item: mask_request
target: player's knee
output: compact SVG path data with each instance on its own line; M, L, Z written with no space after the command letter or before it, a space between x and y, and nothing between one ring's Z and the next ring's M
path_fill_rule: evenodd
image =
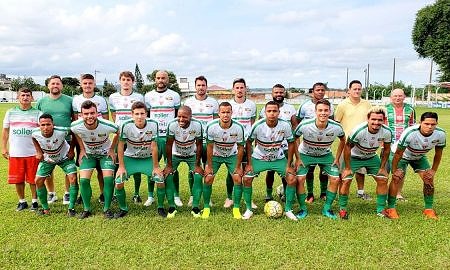
M208 175L207 177L206 175L204 182L205 180L205 184L212 185L214 181L214 176Z
M253 178L249 177L244 177L243 180L244 186L251 186L252 184L252 182Z
M44 182L45 178L39 177L38 176L35 180L35 183L38 188L42 187L44 186Z
M115 185L116 189L120 190L124 188L124 183L119 183Z
M297 183L301 185L303 185L305 181L306 177L304 176L297 176Z

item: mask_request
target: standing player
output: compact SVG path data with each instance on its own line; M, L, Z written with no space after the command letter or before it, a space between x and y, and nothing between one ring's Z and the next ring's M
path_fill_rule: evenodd
M17 96L19 105L8 110L4 116L2 136L2 156L8 160L8 183L15 185L16 190L19 200L16 210L21 211L29 207L25 197L25 182L29 183L32 197L31 210L37 210L38 206L36 193L35 176L39 161L36 158L36 152L31 137L32 129L38 127L39 117L41 112L30 105L33 99L31 90L24 87L19 89Z
M33 141L36 151L36 156L38 160L40 160L36 176L37 193L43 209L39 213L43 215L48 215L50 210L47 199L47 190L44 184L45 179L52 174L54 169L57 165L62 168L69 180L70 184L70 196L68 210L68 216L72 217L76 215L76 212L74 208L79 188L77 181L77 168L73 159L74 157L74 145L73 140L70 146L65 139L70 133L70 128L56 127L53 124L53 119L51 115L47 114L42 114L39 118L39 128L34 129L32 135Z
M158 205L157 212L163 217L172 217L177 213L173 204L169 209L169 214L167 215L164 209L164 200L166 193L166 188L164 184L164 178L158 162L157 142L158 126L157 122L151 119L147 118L147 110L146 106L143 102L137 101L131 105L132 118L124 121L121 126L120 138L117 151L118 155L119 165L116 175L115 191L120 210L115 216L117 218L122 218L128 213L128 209L126 201L126 195L124 187L124 182L128 177L128 175L133 175L136 173L146 174L148 178L157 183ZM168 202L174 204L172 200Z
M177 116L177 111L180 106L180 97L178 93L168 88L169 82L169 77L167 71L161 70L156 73L155 77L156 89L145 94L144 99L147 106L150 112L150 118L158 122L158 153L159 161L164 155L164 160L166 157L166 135L168 123ZM152 184L148 190L154 190L154 186ZM182 207L182 204L177 205Z
M135 78L132 72L128 71L122 71L119 76L120 87L121 87L120 91L115 93L111 94L109 98L109 102L111 110L112 120L120 127L123 122L127 120L132 118L132 114L131 109L133 103L139 101L144 102L144 98L142 94L133 91L133 85ZM133 175L134 181L134 190L133 201L136 203L141 203L142 200L139 194L141 181L141 173L137 173ZM147 178L148 192L148 198L144 205L149 206L154 202L153 193L153 184L150 183L151 178ZM149 187L152 186L152 189Z
M62 93L63 85L61 77L57 75L53 75L48 79L47 86L49 90L48 95L38 100L37 107L41 112L50 114L53 118L55 126L70 128L71 122L76 119L76 115L73 113L72 106L72 98ZM50 203L57 201L57 197L54 184L53 173L45 182L46 185L49 192L48 201ZM63 204L69 204L69 187L70 183L67 177L65 179L65 193L63 199ZM72 138L69 136L65 139L70 142Z
M391 92L391 96L390 98L391 102L386 106L387 114L387 121L386 123L391 129L394 133L394 142L391 147L388 165L388 173L389 173L394 153L395 153L398 141L402 133L406 128L415 124L415 113L414 109L410 104L404 103L406 97L402 89L395 89ZM400 202L405 200L401 193L403 186L404 181L399 182L397 198Z
M376 152L382 143L388 150L393 139L392 131L388 127L383 124L385 120L385 109L381 107L376 106L371 108L367 114L367 121L355 127L348 137L344 151L345 168L342 172L342 184L340 188L339 202L340 210L339 214L342 219L348 219L348 214L347 209L349 189L353 177L353 173L362 168L366 169L368 175L372 175L378 185L376 189L377 195L376 210L378 216L386 217L385 208L388 190L388 174L385 167L389 156L389 152L385 150L382 156L381 161Z
M386 211L389 218L397 219L399 217L395 208L397 191L404 178L408 164L410 165L423 181L423 189L425 209L423 213L427 218L434 219L438 219L433 209L434 191L434 178L439 166L442 156L443 149L446 144L446 136L445 131L438 127L438 115L433 112L424 112L420 118L420 124L409 127L403 132L399 140L392 164L392 179L389 187L388 208ZM435 152L432 165L431 167L425 154L434 148Z
M367 120L367 113L372 106L368 101L361 98L362 92L362 86L361 82L357 80L350 81L348 92L348 97L337 106L336 108L334 120L338 121L342 126L347 137L348 137L353 128ZM357 190L357 197L366 200L371 200L371 198L368 194L364 192L364 174L364 170L360 171L361 172L356 172Z
M280 84L275 84L272 89L272 95L273 101L279 104L279 108L280 112L279 114L279 118L287 122L291 123L292 128L295 128L296 124L296 110L294 106L283 101L286 95L285 87ZM273 187L275 172L271 170L268 170L266 176L266 199L265 197L266 202L273 200ZM281 146L285 153L285 157L287 155L288 145L287 141L283 141L282 146ZM281 177L282 182L283 186L283 190L285 190L287 184L285 178ZM261 110L260 114L260 118L265 118L265 111Z
M310 168L318 165L329 179L329 185L326 194L326 200L322 212L323 215L329 218L335 219L337 218L331 209L332 204L336 196L339 183L339 160L345 144L345 134L340 124L330 119L331 109L331 103L327 100L324 99L316 101L315 118L302 121L293 134L297 138L302 137L303 139L299 146L300 158L296 160L297 174L297 196L300 207L300 211L296 218L301 219L307 217L307 210L305 202L306 197L304 183ZM332 156L331 147L336 138L340 139L335 158ZM293 215L289 216L293 219Z
M296 119L298 123L304 120L311 119L316 117L316 110L315 106L318 100L324 99L327 86L323 83L317 81L312 88L311 99L306 100L299 108ZM311 203L314 201L314 174L315 166L310 166L308 172L306 176L306 181L307 193L306 202ZM321 167L319 172L320 188L320 197L322 200L326 200L326 196L328 181L328 176L323 172ZM332 104L330 104L330 118L333 119L333 113L334 109Z
M96 106L92 101L88 100L82 103L81 109L82 119L72 122L71 129L76 138L80 148L79 158L80 170L80 192L83 200L84 210L80 216L81 220L92 215L91 201L92 191L90 183L90 179L93 171L99 164L101 168L104 179L104 203L103 207L104 217L109 219L115 217L110 209L114 188L114 179L113 175L115 168L114 160L115 158L114 149L117 143L118 126L112 122L99 118ZM114 139L112 144L109 138L110 134L114 134Z
M253 178L261 172L269 170L273 170L278 173L281 177L286 177L287 184L286 193L286 205L285 209L287 217L292 218L288 215L293 214L290 207L295 196L296 181L295 176L295 170L291 167L293 155L295 150L295 145L291 127L289 123L279 118L279 104L274 101L269 101L265 106L265 118L259 120L252 126L252 130L246 143L246 148L248 161L243 179L244 187L243 192L245 201L247 206L247 210L241 218L248 219L254 214L251 209L252 191L252 184ZM288 154L286 159L281 146L285 139L288 143ZM252 154L252 142L255 141L255 147Z
M204 207L203 212L201 217L205 219L210 217L210 207L209 203L211 198L212 186L216 174L222 164L226 165L228 171L227 174L232 174L234 185L234 196L233 217L237 219L242 219L239 208L242 195L242 178L243 172L240 166L242 160L245 141L244 132L244 127L236 121L231 119L232 111L232 105L228 102L222 102L219 106L219 118L208 124L206 129L207 145L207 164L205 168L205 181L203 187ZM251 205L251 199L248 205Z
M214 119L218 117L218 108L219 104L215 99L207 95L207 80L204 76L200 76L195 79L196 94L185 101L183 104L190 107L192 111L192 117L200 121L204 130L206 130L206 125ZM179 197L179 181L175 181L175 186L176 190L175 195L175 202L180 205L183 205ZM203 142L202 153L202 160L203 164L206 164L206 135ZM193 181L191 173L189 175L189 184L191 190ZM191 200L192 196L191 195L188 205L192 204Z
M169 122L167 130L166 159L167 164L163 174L166 175L166 180L167 186L172 185L173 187L173 181L174 175L177 170L181 162L185 162L189 168L189 173L188 177L192 179L193 183L190 192L192 199L192 209L191 214L195 217L200 217L199 203L201 195L202 189L203 170L201 166L203 130L201 122L192 118L192 112L190 107L185 105L180 107L177 113L177 118ZM169 201L174 197L169 191L167 195Z

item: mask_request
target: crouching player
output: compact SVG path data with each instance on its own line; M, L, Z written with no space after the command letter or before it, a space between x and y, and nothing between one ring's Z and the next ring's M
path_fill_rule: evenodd
M69 217L73 217L77 214L74 208L79 188L77 181L77 169L74 160L74 139L70 146L65 139L70 134L70 129L63 127L55 127L53 123L53 117L49 114L44 113L39 118L39 128L34 129L32 133L33 142L36 150L36 156L38 160L40 160L37 171L35 180L37 188L37 194L43 209L37 213L44 215L48 215L50 210L47 199L47 189L44 183L45 179L51 175L56 165L62 168L68 179L70 184L69 191L69 205L67 213Z
M84 207L84 211L80 214L80 219L86 218L92 215L91 203L92 191L90 180L93 171L99 163L100 165L104 179L104 200L103 210L105 218L110 219L115 216L110 209L114 188L114 175L115 166L114 162L115 158L114 148L117 143L118 126L114 123L104 119L98 118L97 105L89 100L85 100L81 106L81 111L82 119L72 122L71 129L77 140L80 147L79 159L80 169L80 191ZM110 134L114 134L114 138L112 144L109 138Z
M128 179L128 175L134 175L138 172L146 175L157 184L158 204L158 214L165 217L173 217L176 212L173 201L173 195L171 202L168 216L164 209L164 200L166 193L166 189L161 169L159 167L157 142L158 126L157 121L147 118L147 112L146 105L142 102L136 100L131 107L132 119L125 120L121 125L120 138L118 145L118 153L119 167L116 174L115 187L115 193L118 200L120 210L114 217L119 218L124 217L128 211L126 200L126 195L124 187L124 181Z
M339 160L345 144L345 135L341 125L337 122L329 119L331 112L331 106L329 101L323 99L316 102L315 107L315 119L304 120L295 130L294 135L296 138L303 137L303 139L299 146L300 159L296 160L297 174L297 196L300 207L300 211L297 216L290 214L286 215L293 220L301 219L305 218L308 214L305 201L306 197L305 188L304 184L308 173L311 167L318 165L323 173L328 175L329 184L326 193L326 200L322 212L323 215L329 218L335 219L337 218L331 209L332 204L336 196L339 183ZM331 147L336 138L340 139L335 158L332 156Z
M278 103L274 101L269 101L265 106L265 118L259 120L252 126L252 130L246 143L246 148L248 160L243 179L244 186L243 193L247 208L246 212L242 216L243 219L249 219L253 214L251 209L252 195L252 184L253 178L263 171L272 170L276 172L282 177L286 177L287 186L286 189L286 198L285 213L288 218L296 217L292 212L292 201L294 200L296 187L295 170L291 167L292 159L295 149L294 139L290 123L284 120L278 118L280 112ZM288 143L288 157L286 158L281 145L285 139ZM252 152L252 142L255 141L255 147Z
M167 164L163 174L166 176L166 182L168 186L173 183L174 174L177 170L181 162L185 162L189 168L189 172L192 176L193 184L190 191L193 198L191 214L195 217L200 217L199 203L202 191L203 170L200 165L202 154L202 139L203 135L201 122L195 119L192 119L192 111L190 107L186 106L181 106L177 113L177 118L169 122L167 130L167 139L166 150ZM168 199L171 195L173 198L173 193L167 193Z
M387 217L394 219L400 218L399 217L395 208L397 194L399 186L404 180L406 169L409 164L420 177L423 182L423 189L425 209L423 213L427 218L434 219L438 219L433 208L434 184L434 177L441 160L443 149L446 144L446 132L437 126L438 120L438 115L433 112L424 112L421 116L419 125L415 125L408 128L403 132L399 140L397 148L392 161L392 179L390 183L389 190ZM426 156L425 156L432 148L436 148L431 168Z
M232 105L228 102L222 102L219 106L219 119L214 120L207 125L206 129L207 151L207 163L205 169L205 178L203 188L204 209L201 217L207 219L210 214L210 202L212 190L212 185L216 174L222 164L226 165L228 171L227 174L231 174L234 184L233 211L233 217L237 219L241 219L240 209L240 203L242 195L242 178L243 172L241 166L245 141L244 138L244 127L236 121L231 119L232 113ZM251 199L248 205L251 206Z
M353 177L353 173L362 168L366 168L368 174L373 176L377 184L376 191L377 195L376 210L378 216L385 217L386 213L384 209L386 204L388 189L387 183L388 179L388 174L386 170L386 165L389 155L389 151L383 151L381 162L379 157L376 153L381 144L384 144L385 149L389 149L393 138L392 132L387 126L383 125L386 115L385 109L378 106L371 108L367 114L367 122L362 123L354 128L348 137L344 150L344 155L345 167L342 173L342 184L340 189L339 202L340 210L339 214L342 219L348 219L348 214L347 209L349 189Z

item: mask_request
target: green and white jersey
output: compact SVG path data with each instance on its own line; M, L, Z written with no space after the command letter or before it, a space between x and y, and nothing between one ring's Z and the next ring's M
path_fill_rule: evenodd
M146 125L142 129L137 127L133 119L126 120L122 123L120 135L120 140L125 142L127 147L124 153L125 156L135 158L148 158L152 156L152 150L151 145L152 141L157 140L158 128L158 123L152 119L146 118Z
M384 143L392 143L394 137L392 131L386 125L382 125L379 131L375 134L369 132L367 122L363 122L354 128L350 133L347 140L355 145L351 150L351 156L362 159L367 159L372 157L376 155L377 149Z
M195 119L191 119L190 125L186 128L181 128L178 122L178 118L176 118L169 122L167 130L167 138L174 138L174 142L172 148L172 155L180 157L188 157L196 155L196 140L203 138L203 128L201 122Z
M247 99L242 103L237 103L234 99L228 102L232 105L232 118L244 126L245 136L245 138L247 138L251 131L252 124L251 122L256 119L256 104L252 101L248 99Z
M402 158L408 160L418 160L422 157L428 152L435 147L446 147L446 134L444 130L438 127L434 131L431 135L427 136L423 136L420 131L420 125L415 125L407 128L402 134L398 143L398 148L405 149Z
M69 127L71 126L73 110L72 109L72 97L63 94L55 100L48 95L38 100L36 108L43 113L47 113L53 116L53 122L55 126L65 127Z
M98 117L102 117L103 114L107 114L109 113L108 106L107 102L105 98L101 96L95 95L90 98L87 98L82 95L84 94L79 94L81 95L75 95L73 98L72 105L72 109L74 113L79 114L81 113L81 105L84 101L89 100L96 104L98 113ZM82 117L79 116L77 119Z
M66 159L67 159L67 154L69 150L70 146L65 139L70 133L70 129L65 127L59 127L55 126L52 136L48 137L44 137L41 132L40 128L33 129L32 136L39 144L44 154L44 161L51 163L58 163Z
M150 111L150 118L158 122L159 133L158 134L159 137L166 137L167 127L168 123L176 117L175 111L180 107L180 98L179 94L169 88L163 92L159 92L155 90L149 92L145 94L144 98L147 106Z
M9 128L9 139L8 137L9 145L9 155L12 157L27 157L36 155L35 148L31 136L33 129L39 126L39 118L42 113L38 110L33 107L27 110L22 110L18 105L8 110L5 114L3 124L3 128Z
M200 121L205 130L207 124L213 120L218 116L218 109L219 105L217 101L213 98L208 96L205 100L198 100L194 95L185 100L184 105L190 107L192 111L192 117Z
M281 159L285 158L284 152L281 146L284 140L288 142L293 142L294 140L290 123L282 119L278 119L277 125L273 128L268 126L265 119L259 119L253 126L250 134L248 140L257 142L253 150L252 156L253 158L265 161L272 161Z
M144 98L142 94L133 92L129 95L122 95L119 91L110 95L109 100L109 104L111 112L115 113L115 123L120 126L125 120L132 118L131 107L134 102L139 101L144 102Z
M107 155L109 150L111 146L111 142L108 135L112 134L117 133L119 127L114 123L108 120L97 118L98 123L96 128L92 130L86 128L86 127L82 118L72 123L71 128L72 132L77 135L82 139L85 150L87 154L98 155Z
M243 125L234 120L231 120L232 122L231 126L227 129L223 129L220 125L219 119L215 119L207 125L206 130L206 135L207 143L213 143L213 156L223 157L227 157L232 156L237 154L237 145L245 145L245 133Z
M316 119L309 119L302 122L296 129L294 133L294 137L304 137L298 148L299 152L306 155L313 156L323 156L331 152L331 147L334 141L337 137L341 138L345 136L342 126L337 122L332 120L328 120L327 126L323 129L319 129L316 125Z
M294 106L290 104L284 102L282 106L278 109L280 110L279 118L288 122L291 123L291 117L296 114L296 110ZM281 147L284 151L288 149L288 144L286 140L284 140ZM264 107L262 108L260 112L260 118L265 118L265 111Z
M309 119L316 118L315 107L316 104L314 103L312 99L309 99L300 105L300 106L297 113L297 119ZM330 118L333 114L334 110L334 107L331 103L330 106Z

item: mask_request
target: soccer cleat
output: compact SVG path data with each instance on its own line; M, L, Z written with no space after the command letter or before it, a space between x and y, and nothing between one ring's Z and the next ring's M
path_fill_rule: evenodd
M193 196L190 196L189 200L187 204L190 208L191 207L193 202Z
M209 204L211 208L212 206L213 208L214 204L212 200L211 198L210 200L210 204Z
M157 208L157 211L158 215L159 215L164 218L168 217L167 216L167 214L164 208Z
M30 211L34 211L38 210L38 202L32 202L30 209Z
M181 200L179 196L175 196L177 197L174 197L174 201L176 206L181 207L183 206L183 202Z
M114 216L113 212L109 209L105 211L104 214L104 218L106 219L110 219L114 218Z
M288 211L287 212L286 210L285 215L288 219L295 221L298 221L298 219L294 213L293 214L292 210Z
M377 212L377 216L381 218L387 218L387 216L385 212L385 210L380 211L382 212Z
M104 204L104 197L103 193L101 193L98 198L98 202L101 204Z
M397 195L397 197L396 198L398 202L407 202L407 199L401 195Z
M146 206L147 207L152 205L154 201L155 201L153 197L148 197L148 198L144 204L144 206Z
M89 217L93 214L89 211L85 211L87 210L84 211L80 214L79 219L84 219Z
M50 215L50 209L42 209L38 211L37 210L37 214L41 216L46 216Z
M266 203L270 201L274 200L273 196L267 196L266 195L265 200Z
M76 212L75 209L68 209L67 214L68 217L75 217L76 216Z
M28 208L28 203L26 202L19 202L17 206L16 211L21 211Z
M242 219L242 214L241 216L240 209L238 208L233 208L233 218L236 219Z
M51 204L57 201L58 200L58 196L57 198L56 193L49 193L47 199L48 203Z
M70 202L70 195L69 193L65 193L63 197L63 205L68 205Z
M332 210L323 210L322 213L322 215L328 218L333 219L337 219L337 217Z
M246 220L250 219L253 215L253 212L250 210L248 208L242 216L242 219Z
M363 194L357 194L357 198L361 198L363 200L368 201L372 200L372 199L369 194L365 193L361 193Z
M176 211L175 207L169 207L168 211L167 218L174 218L176 213L177 213L177 209Z
M253 209L257 209L258 207L254 202L253 200L252 203L251 208Z
M117 219L125 217L128 213L129 212L124 210L120 209L119 208L119 213L118 211L115 215L114 213L114 218Z
M199 218L201 217L201 213L199 208L197 207L196 207L192 209L191 212L192 216L195 218Z
M231 208L229 207L233 206L233 200L232 200L228 198L226 198L226 199L223 206L225 208Z
M305 198L305 202L310 204L314 202L314 198L315 199L313 194L308 194L306 200Z
M77 198L76 203L76 204L80 205L84 203L83 202L81 195Z
M301 208L299 212L296 216L297 219L302 219L306 218L308 214L307 210L302 209Z
M387 208L389 209L385 209L384 212L385 216L390 219L399 219L399 216L395 208Z
M423 212L423 214L427 217L425 218L431 219L438 220L438 218L434 210L432 209L425 209Z
M201 218L204 219L208 219L210 215L210 208L204 208L202 212Z
M284 195L281 196L281 201L284 202L286 201L286 196Z
M320 195L320 199L324 201L326 201L326 193L321 193Z
M342 220L343 219L347 220L349 217L349 215L347 211L343 209L342 208L339 212L339 216Z
M133 202L136 204L142 203L142 200L140 196L138 195L134 195L133 198Z

